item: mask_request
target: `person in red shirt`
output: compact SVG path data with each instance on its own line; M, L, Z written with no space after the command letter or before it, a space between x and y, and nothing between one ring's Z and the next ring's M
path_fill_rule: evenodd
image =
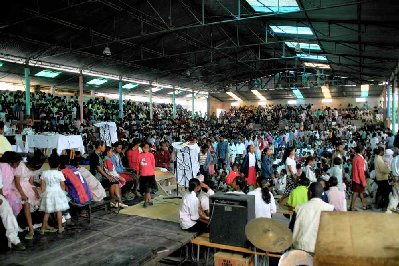
M171 169L170 163L171 161L171 155L165 142L162 142L161 147L157 152L155 156L156 160L156 166L165 168L169 170Z
M356 199L359 194L363 207L364 210L366 210L366 203L364 195L364 191L366 186L367 186L365 174L365 160L363 156L365 151L364 147L361 145L357 145L359 146L355 147L356 154L352 162L352 188L353 194L350 207L349 210L353 210Z
M126 154L128 162L128 166L131 170L132 169L138 173L138 167L137 169L138 161L138 157L140 153L140 142L138 139L134 139L132 143L129 146L129 148Z
M148 143L144 143L142 147L143 152L139 154L138 159L137 167L139 175L140 191L144 195L144 202L143 207L145 208L150 205L150 206L154 204L151 200L151 191L156 190L157 186L155 178L155 159L154 155L150 151L150 147Z

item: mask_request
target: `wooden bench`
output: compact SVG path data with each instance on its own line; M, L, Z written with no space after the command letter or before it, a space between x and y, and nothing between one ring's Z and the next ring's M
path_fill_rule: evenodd
M200 254L200 247L203 246L208 248L207 256L206 259L206 263L208 263L209 249L212 248L231 251L241 253L247 254L251 254L255 255L255 265L257 265L257 256L262 256L266 258L268 260L269 257L279 258L283 255L282 254L276 253L272 253L264 251L256 251L256 247L252 250L248 248L239 247L227 245L215 243L210 242L209 233L204 233L191 240L192 245L197 245L197 261L199 264Z

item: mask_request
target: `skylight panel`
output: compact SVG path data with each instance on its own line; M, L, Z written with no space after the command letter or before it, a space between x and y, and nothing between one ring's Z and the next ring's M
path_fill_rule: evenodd
M175 95L178 95L184 92L184 91L179 90L175 90ZM173 91L168 93L169 95L173 95Z
M256 11L254 12L267 13L285 13L294 12L300 10L296 0L247 0L248 4Z
M313 35L313 34L312 30L308 27L304 27L288 26L270 26L270 27L274 33L279 34L284 34L303 35Z
M299 90L300 89L298 89L294 87L293 89L292 87L292 90L294 94L297 99L304 99L303 95L302 94Z
M330 65L321 63L305 62L304 61L304 65L307 67L317 68L322 69L329 69L331 68Z
M107 82L108 82L108 80L103 78L97 78L93 79L87 82L88 85L100 86L101 85Z
M290 48L297 48L297 47L299 43L299 47L303 50L321 50L320 46L317 44L305 43L289 42L285 42L286 45Z
M123 84L122 88L127 89L131 89L135 88L139 86L139 84L133 83L129 83L124 85Z
M54 78L61 74L63 72L59 71L55 71L44 69L46 70L43 70L35 74L35 76L40 77L50 78Z
M297 54L298 57L302 59L309 60L326 61L327 61L327 57L322 55L310 54Z
M163 87L153 87L152 90L153 93L155 93L163 89ZM148 90L144 90L147 92L150 92L149 88Z

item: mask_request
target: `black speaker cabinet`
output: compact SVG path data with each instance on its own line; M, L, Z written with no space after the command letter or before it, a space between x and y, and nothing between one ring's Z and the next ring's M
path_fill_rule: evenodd
M248 247L249 243L245 235L245 225L251 220L255 218L255 199L253 195L243 195L219 192L210 197L210 211L211 209L210 218L210 242L240 247Z

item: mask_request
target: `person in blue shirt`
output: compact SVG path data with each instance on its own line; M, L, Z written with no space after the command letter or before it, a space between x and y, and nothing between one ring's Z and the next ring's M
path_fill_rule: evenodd
M261 162L261 177L264 179L272 179L273 177L272 161L271 156L271 150L270 152L269 148L266 148L262 151Z
M228 142L224 140L224 138L222 135L219 140L219 143L217 144L216 153L218 160L218 169L222 169L223 164L226 163L227 158L228 154Z

